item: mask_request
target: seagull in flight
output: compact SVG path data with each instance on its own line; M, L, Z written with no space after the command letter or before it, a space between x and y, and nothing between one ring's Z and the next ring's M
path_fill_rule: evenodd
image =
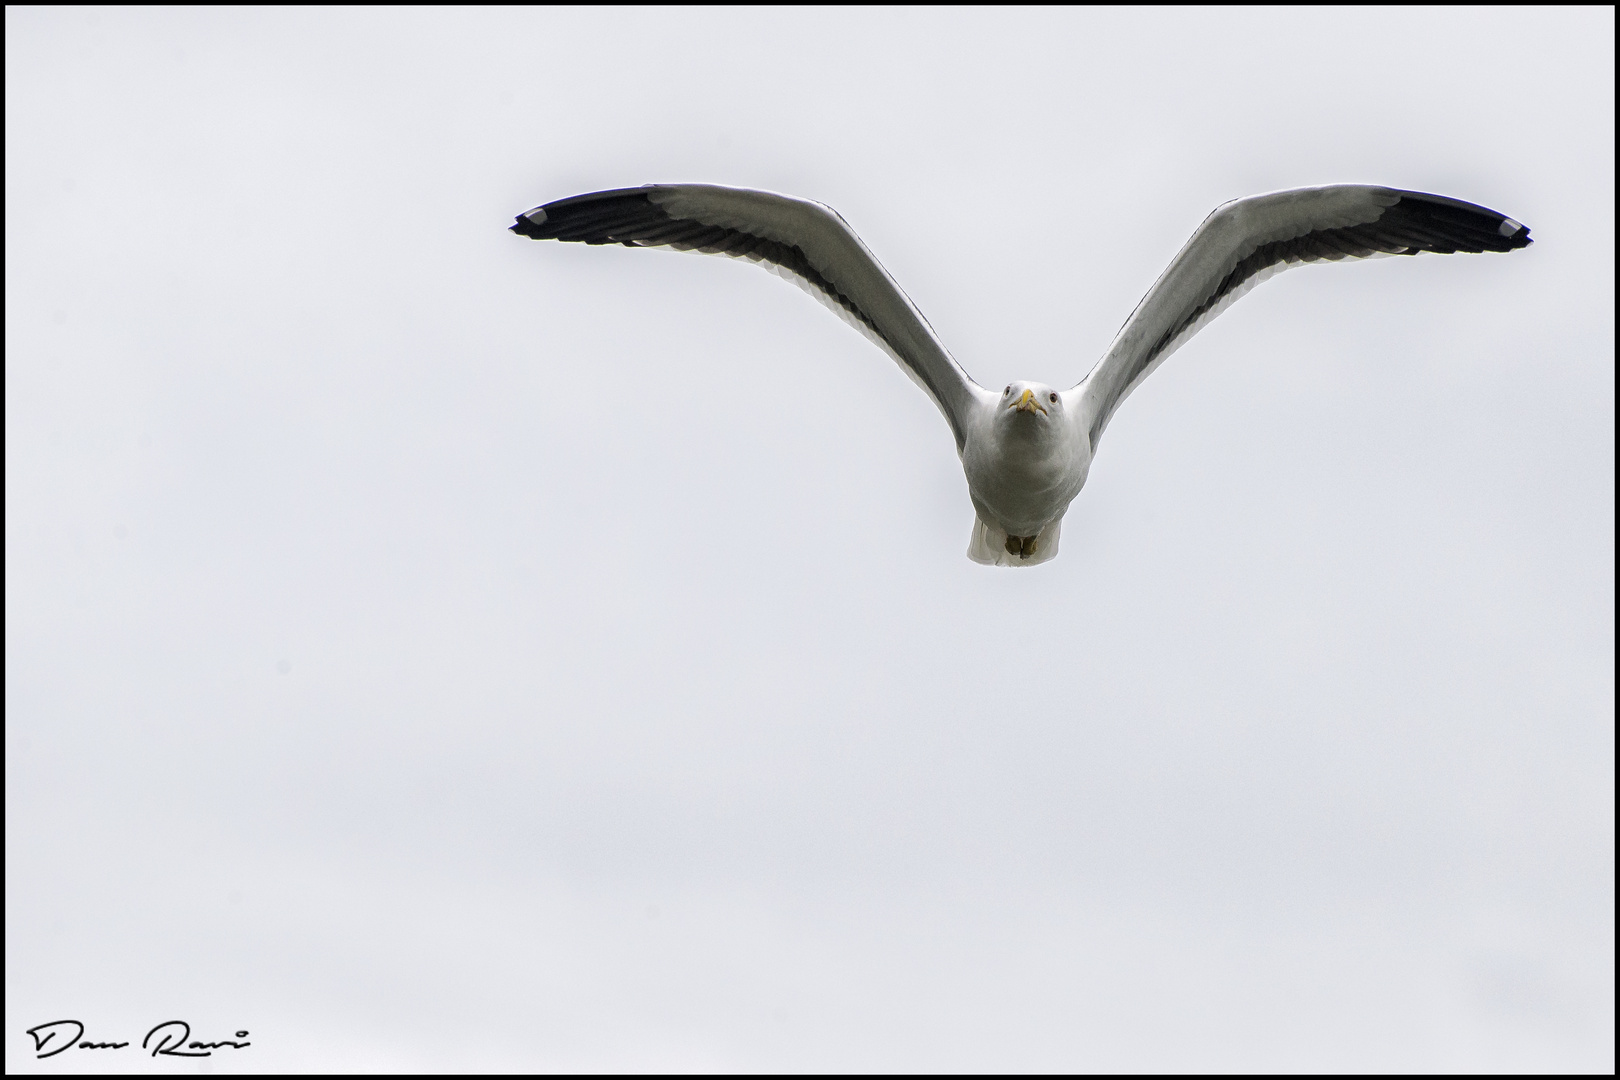
M1161 362L1249 289L1281 270L1307 263L1435 252L1504 252L1530 245L1529 228L1499 212L1453 198L1377 186L1333 185L1255 195L1225 203L1208 216L1131 314L1104 356L1081 382L1064 392L1034 381L1014 381L998 392L977 384L952 357L918 309L838 213L819 202L765 191L682 183L593 192L547 203L517 217L511 231L532 239L675 249L749 260L794 281L882 348L931 397L950 425L976 514L967 555L980 564L1017 567L1040 564L1056 556L1062 517L1085 483L1101 435L1118 406Z

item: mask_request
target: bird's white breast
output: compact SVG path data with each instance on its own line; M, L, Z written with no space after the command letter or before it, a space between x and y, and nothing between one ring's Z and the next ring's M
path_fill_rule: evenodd
M1062 515L1083 486L1090 463L1089 442L1080 426L1067 416L1036 421L1020 426L1001 416L1000 405L993 405L974 417L964 448L963 463L972 499L981 516L1014 535L1032 535Z

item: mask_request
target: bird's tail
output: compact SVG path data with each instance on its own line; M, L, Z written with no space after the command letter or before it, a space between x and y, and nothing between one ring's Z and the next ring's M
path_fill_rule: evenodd
M972 561L985 565L1013 567L1027 567L1046 562L1058 554L1061 518L1048 523L1031 541L1027 538L1013 538L1009 543L1009 534L998 526L989 524L976 515L967 554Z

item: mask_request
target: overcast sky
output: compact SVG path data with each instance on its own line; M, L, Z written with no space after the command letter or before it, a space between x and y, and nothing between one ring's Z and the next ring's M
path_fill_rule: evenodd
M254 1046L204 1063L214 1069L1613 1069L1614 11L97 11L6 8L6 1070L158 1067L137 1050L147 1028L178 1016L209 1040L249 1029ZM1486 204L1531 226L1528 251L1302 268L1258 287L1149 377L1114 417L1052 563L1015 573L965 558L973 511L945 421L891 360L795 288L746 264L659 252L534 243L506 232L514 214L572 193L653 182L709 182L789 191L839 209L980 382L1076 383L1196 225L1223 200L1295 185L1370 181ZM29 1026L67 1017L137 1047L34 1060Z

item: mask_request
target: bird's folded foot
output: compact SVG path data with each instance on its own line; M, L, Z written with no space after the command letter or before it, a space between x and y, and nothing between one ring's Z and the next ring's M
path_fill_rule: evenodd
M1027 559L1035 553L1037 536L1020 537L1008 535L1005 542L1005 547L1009 554L1017 555L1021 559Z

